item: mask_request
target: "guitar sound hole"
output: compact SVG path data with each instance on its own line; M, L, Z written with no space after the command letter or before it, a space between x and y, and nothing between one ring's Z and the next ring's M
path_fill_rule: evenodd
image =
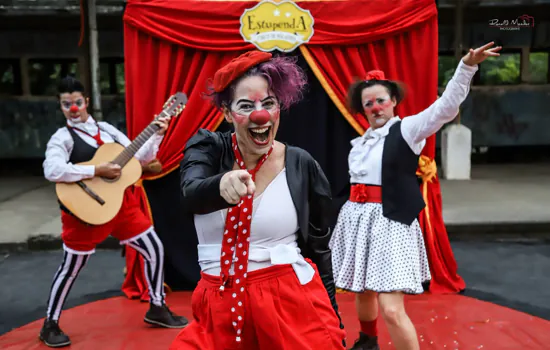
M117 176L117 177L110 179L111 178L101 177L103 181L110 183L112 183L118 181L120 178L120 176Z

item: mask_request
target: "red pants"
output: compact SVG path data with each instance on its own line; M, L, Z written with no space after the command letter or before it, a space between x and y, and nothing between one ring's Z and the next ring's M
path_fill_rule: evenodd
M121 210L112 220L105 224L96 226L86 224L74 216L62 211L61 215L62 225L62 239L66 247L74 251L81 252L92 253L97 245L102 242L110 235L122 241L130 239L148 230L152 225L149 217L144 214L140 208L139 203L133 191L133 186L130 186L125 192Z
M280 265L248 273L245 307L245 320L242 336L242 349L248 350L263 349L273 350L344 349L342 342L345 337L345 331L339 327L340 322L331 305L330 300L320 278L316 267L312 264L316 272L314 278L307 285L301 285L291 265ZM170 349L222 350L231 349L235 342L235 335L230 316L230 304L233 287L231 278L227 284L222 298L219 292L220 281L219 277L203 274L192 296L192 307L194 320L184 329L179 334L173 342Z

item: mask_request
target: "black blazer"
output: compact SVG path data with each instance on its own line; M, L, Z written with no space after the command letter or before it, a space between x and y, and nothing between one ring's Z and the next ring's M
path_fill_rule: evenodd
M301 250L301 254L317 265L321 278L336 313L339 317L335 294L335 287L332 268L331 251L328 246L331 236L329 221L332 200L330 188L328 181L319 165L311 155L302 149L287 145L285 157L286 175L291 196L297 211L299 227L298 238L298 245ZM232 170L235 160L233 151L231 147L231 132L221 133L200 129L196 135L189 140L184 151L184 157L181 163L181 188L185 206L195 214L205 214L231 207L220 195L220 181L224 174Z

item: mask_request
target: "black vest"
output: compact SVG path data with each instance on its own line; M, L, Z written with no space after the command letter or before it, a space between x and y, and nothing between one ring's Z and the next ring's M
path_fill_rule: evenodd
M70 155L69 160L70 163L75 164L86 162L92 159L97 151L98 148L93 147L84 141L77 133L73 128L67 127L68 130L73 140L73 148ZM62 210L72 215L72 213L58 200L61 210ZM101 128L100 131L107 132L102 129ZM117 142L115 138L112 136L116 143Z
M414 153L404 139L401 132L401 123L400 121L391 126L388 134L385 139L382 160L382 195L383 215L390 219L410 226L426 206L421 194L416 174L419 156Z
M88 161L92 159L98 149L94 147L85 142L77 133L73 128L67 127L68 130L73 140L73 148L69 160L70 163L75 164Z
M98 149L94 147L85 142L77 133L74 129L70 127L66 127L70 134L73 140L73 148L70 155L69 160L70 163L75 164L88 161L92 159ZM73 215L59 200L58 201L60 209L71 215Z

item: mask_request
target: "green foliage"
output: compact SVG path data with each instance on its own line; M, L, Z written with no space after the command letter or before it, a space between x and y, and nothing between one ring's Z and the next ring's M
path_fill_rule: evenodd
M10 64L0 62L0 94L12 94L14 89L13 88L15 81L14 77L13 66Z
M495 85L516 84L520 84L520 54L503 54L498 57L488 57L485 61L481 63L480 71L481 79L480 83L484 85Z
M44 95L51 96L56 94L57 90L57 84L60 79L70 74L79 77L78 63L66 61L61 63L51 59L43 61L37 60L29 60L29 74L31 94L36 95Z
M479 83L482 85L496 85L519 84L521 81L521 56L518 52L513 54L503 54L498 57L490 57L480 64L480 79ZM548 84L548 79L549 57L549 52L537 52L529 54L529 77L526 78L528 82L534 84ZM453 75L458 63L454 56L439 56L439 76L438 80L439 86L446 86Z
M530 76L528 81L533 84L544 84L548 82L549 55L549 53L545 52L539 52L535 53L531 53L529 57L530 64L529 71Z
M116 65L116 81L118 89L119 94L125 94L125 76L124 63L120 63Z

